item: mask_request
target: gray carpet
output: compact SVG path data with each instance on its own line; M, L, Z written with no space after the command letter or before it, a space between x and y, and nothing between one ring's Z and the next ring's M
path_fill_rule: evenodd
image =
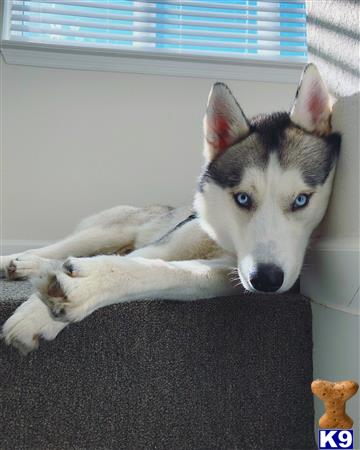
M8 303L10 307L15 303L18 304L26 300L29 296L32 291L31 283L28 281L14 282L10 282L5 279L0 274L0 300L2 304Z
M159 449L179 450L252 449L271 450L316 448L313 436L313 398L311 393L312 365L311 309L308 301L298 294L277 296L245 295L235 298L223 298L192 302L142 302L110 306L95 313L87 319L64 330L55 341L43 344L38 352L22 358L15 350L0 343L1 406L0 411L0 448L8 450L76 449L122 449L126 450ZM20 301L28 295L29 284L1 280L0 322L4 321Z

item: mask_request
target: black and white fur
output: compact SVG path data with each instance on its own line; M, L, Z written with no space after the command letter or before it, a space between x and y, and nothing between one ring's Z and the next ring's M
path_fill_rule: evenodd
M40 338L51 340L69 323L82 320L97 309L113 303L155 298L188 300L234 294L244 288L250 291L283 292L291 288L299 276L310 235L321 220L327 207L340 145L340 135L331 132L331 112L329 95L315 65L308 65L304 71L291 112L262 115L248 120L227 86L220 83L215 84L210 92L204 123L204 136L206 165L200 178L193 207L185 208L156 207L140 208L125 206L116 207L84 220L72 235L53 245L19 254L2 257L2 267L10 279L31 276L36 291L4 324L2 333L6 343L14 345L25 353L36 348Z

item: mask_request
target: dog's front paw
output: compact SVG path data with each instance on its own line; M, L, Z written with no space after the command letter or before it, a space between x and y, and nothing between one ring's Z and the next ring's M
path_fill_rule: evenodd
M101 293L102 280L102 268L94 258L68 258L62 266L62 270L47 274L38 278L34 283L38 290L41 299L49 309L51 314L55 320L60 321L73 322L80 321L94 310L95 302L99 297L99 290Z
M7 344L16 347L21 353L26 354L38 348L40 338L47 340L53 340L57 335L67 324L53 320L47 308L39 298L34 293L28 300L18 307L14 313L3 325L1 335Z
M18 254L13 254L11 255L4 255L0 256L0 271L5 273L6 275L7 269L7 268L12 260L19 256Z
M31 254L25 254L20 255L15 258L10 260L5 269L7 278L10 280L22 279L31 276L40 271L45 270L46 265L48 260L42 258Z

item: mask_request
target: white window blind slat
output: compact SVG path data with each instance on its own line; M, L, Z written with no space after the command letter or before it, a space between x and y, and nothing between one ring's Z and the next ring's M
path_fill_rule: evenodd
M13 25L13 31L21 31L35 33L49 34L80 37L87 38L91 38L118 41L116 40L129 41L129 37L125 35L119 36L113 36L105 33L81 32L74 30L57 30L52 28L46 27L41 28L24 25ZM190 39L183 43L183 45L204 47L221 48L233 48L266 50L271 51L281 50L283 48L279 45L275 45L243 43L237 43L209 41L198 41ZM178 39L152 37L143 35L145 36L132 36L130 41L137 42L157 43L166 44L178 44ZM301 47L285 47L288 51L301 53L305 50Z
M131 13L141 13L183 16L197 17L207 19L247 20L254 20L254 15L236 13L222 12L190 10L184 9L181 0L179 0L179 6L183 9L167 8L169 7L160 8L156 6L148 6L150 3L145 6L129 5L123 4L125 5L114 4L109 7L109 3L104 1L103 6L98 2L83 2L79 0L78 2L68 1L59 1L43 0L42 3L51 3L55 5L60 5L79 8L81 7L127 11ZM260 15L261 11L258 11L259 15L256 17L264 22L279 22L279 18L269 14L267 16L265 13ZM286 22L304 24L305 18L287 17ZM56 14L56 8L53 8L53 14ZM146 3L144 2L133 2L136 3ZM41 13L41 6L38 11ZM226 8L230 9L229 6ZM19 9L21 12L21 7Z
M79 27L91 29L101 29L110 30L148 32L154 34L154 29L152 25L140 25L114 24L72 20L70 19L43 17L41 19L41 24L66 25L74 27ZM172 28L161 28L161 34L167 34L189 36L213 37L227 39L239 39L256 40L259 38L256 35L252 36L250 34L244 33L209 31L200 30L196 29L192 30ZM15 22L21 22L25 24L34 22L35 23L40 22L36 16L29 15L25 16L17 13L12 13L12 20ZM273 33L261 33L261 41L279 41L278 37L274 36ZM304 43L304 39L300 37L287 37L285 42L293 42ZM18 25L14 24L13 29L19 30Z
M170 9L166 4L162 9L154 5L152 7L148 1L146 6L128 5L122 5L114 4L109 8L118 11L127 11L131 13L166 14L166 15L200 17L207 19L247 20L254 20L254 16L249 14L242 14L238 12L228 13L230 12L200 11L193 9L189 10L184 8L180 0L178 6ZM90 8L108 9L108 2L104 1L103 6L98 2L81 2L51 1L51 4L75 7ZM278 22L279 18L269 14L258 12L257 19L266 22ZM294 23L305 23L305 18L288 17L285 22ZM50 0L43 0L43 3L50 3ZM53 14L56 14L56 9L53 9ZM38 10L41 14L41 5ZM146 3L144 2L133 2L136 3ZM176 9L180 6L181 10ZM231 9L228 5L227 9Z
M275 6L280 2L273 1L274 6L261 5L265 2L261 1L260 0L256 6L250 4L240 4L232 3L229 9L236 11L245 11L243 10L258 12L267 12L299 14L303 14L303 8L290 8ZM206 8L215 9L224 9L224 3L214 1L209 4L205 4L205 2L199 1L182 0L181 3L182 6L186 6ZM178 5L180 1L176 0L162 0L152 1L152 0L147 3L161 4L168 5Z
M248 23L226 22L220 21L212 22L204 20L188 20L167 18L161 17L162 18L152 17L151 22L155 24L172 25L180 27L199 27L253 31L260 31L296 33L305 33L305 27L287 26L280 26L273 24L266 26L262 20L259 24ZM71 16L83 18L98 19L104 19L104 23L109 23L109 21L122 21L133 22L133 17L128 15L98 12L88 10L76 11L78 10L56 8L56 16ZM54 15L54 8L50 8L45 6L20 5L14 4L11 10L21 12L23 21L26 21L29 15L22 14L29 12L36 14L42 14L41 18L41 22L45 20L48 13ZM136 17L136 22L141 22L150 23L148 18L145 14L143 17L139 16ZM77 22L77 26L82 25L82 22ZM39 22L38 16L35 16L37 21Z
M301 14L304 12L301 8L286 8L262 6L252 6L254 5L244 3L243 5L234 3L226 2L221 3L208 1L166 0L148 0L143 2L134 2L137 3L142 3L153 6L160 5L182 7L195 7L209 10L208 15L214 17L219 17L216 12L211 13L211 10L222 9L222 10L227 9L234 11L246 11L261 12ZM78 7L78 6L104 9L104 4L106 0L100 1L74 0L76 1L66 0L42 0L41 3L50 3L54 4ZM124 4L118 4L114 1L110 6L111 9L118 10L137 10L138 7ZM262 1L256 2L250 2L247 3L257 3L262 4ZM141 10L147 12L144 6ZM276 4L280 2L272 2ZM206 14L201 16L206 17ZM191 12L196 11L192 9Z
M148 52L152 55L164 53L180 55L215 56L219 59L228 58L295 61L301 62L306 59L306 15L303 1L245 0L233 1L177 0L139 1L121 0L79 0L75 1L57 0L11 0L8 18L9 40L14 42L45 43L53 45L69 46L100 47L125 52L129 51Z

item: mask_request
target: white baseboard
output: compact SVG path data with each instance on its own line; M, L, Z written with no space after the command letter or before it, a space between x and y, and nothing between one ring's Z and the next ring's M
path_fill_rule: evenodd
M313 302L333 309L356 315L360 314L360 293L359 289L360 283L360 261L359 238L325 239L316 244L313 248L308 251L301 277L301 289L302 293L312 299Z
M8 255L21 252L27 250L41 247L46 246L52 243L51 241L31 240L2 240L0 244L0 255Z

